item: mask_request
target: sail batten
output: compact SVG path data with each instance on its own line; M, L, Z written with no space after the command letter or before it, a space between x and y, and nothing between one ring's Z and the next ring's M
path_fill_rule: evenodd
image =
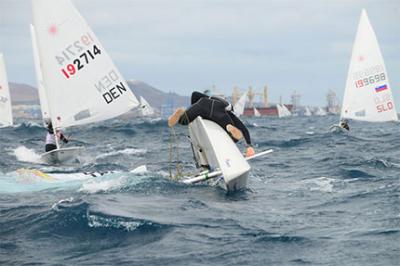
M86 22L69 0L34 0L33 5L33 24L37 47L43 79L43 85L48 104L48 108L53 122L57 128L79 125L101 121L118 116L138 106L139 102L130 90L128 85L95 35Z
M356 36L353 47L346 85L341 113L341 119L350 119L373 122L397 121L398 118L388 77L384 62L375 33L371 25L365 10L362 10L361 16L358 27Z

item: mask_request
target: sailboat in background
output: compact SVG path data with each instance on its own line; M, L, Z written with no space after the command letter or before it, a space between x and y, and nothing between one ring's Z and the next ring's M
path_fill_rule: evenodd
M290 111L288 109L284 104L277 104L277 110L279 119L280 118L287 117L292 115Z
M255 117L261 117L261 115L259 111L254 107L253 106L254 116Z
M42 84L43 96L41 100L42 107L48 108L47 112L52 122L54 130L96 122L116 117L131 110L140 104L131 91L128 85L95 35L82 17L69 0L36 0L32 2L33 12L33 35L36 40L37 58L36 68L42 73L40 82L40 74L37 82ZM82 147L61 148L56 137L57 149L41 155L43 161L50 163L61 163L76 157L81 151Z
M319 106L315 112L315 115L318 116L326 116L327 114L327 112L322 108L320 107Z
M146 117L153 116L155 115L155 111L154 110L150 105L145 99L144 97L140 96L140 108L142 115Z
M352 53L343 101L340 120L343 121L349 119L372 122L377 122L398 121L398 116L396 110L388 77L384 62L376 36L368 18L367 13L363 8L361 15L355 40ZM330 128L340 127L336 125Z
M10 94L9 87L6 70L4 60L3 54L0 54L0 127L4 127L11 126L13 125L13 121L12 108Z
M310 110L310 108L306 107L305 106L304 112L304 116L312 116L312 114Z
M247 95L247 91L246 91L235 104L233 108L235 115L238 117L242 116L244 114L245 106Z

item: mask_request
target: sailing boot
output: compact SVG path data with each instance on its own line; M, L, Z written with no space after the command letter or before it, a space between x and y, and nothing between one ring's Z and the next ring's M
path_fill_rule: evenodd
M234 139L239 140L243 138L243 134L242 133L239 129L234 126L230 124L229 123L226 127L226 129Z
M185 108L183 107L181 107L177 109L168 119L168 125L169 127L173 127L179 120L182 115L185 112Z

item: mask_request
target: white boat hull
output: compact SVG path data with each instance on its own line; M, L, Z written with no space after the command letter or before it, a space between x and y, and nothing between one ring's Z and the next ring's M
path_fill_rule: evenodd
M203 119L198 116L189 126L189 132L193 148L193 150L198 167L208 165L211 171L220 170L222 173L222 177L217 183L224 189L228 191L233 191L245 188L247 185L248 178L251 168L249 164L230 137L221 127L212 121Z
M333 125L330 127L330 131L333 133L340 133L338 132L344 133L348 133L349 131L343 128L339 125Z
M43 163L50 164L62 164L70 162L72 162L78 159L81 154L83 149L85 148L81 147L69 147L67 148L63 148L57 149L41 154L41 159Z

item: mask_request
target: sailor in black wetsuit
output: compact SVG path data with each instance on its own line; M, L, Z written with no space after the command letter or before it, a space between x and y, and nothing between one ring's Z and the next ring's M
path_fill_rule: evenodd
M251 143L250 135L248 130L238 117L233 113L233 109L230 103L224 99L216 96L210 96L196 91L192 93L191 100L191 106L186 110L182 107L177 109L174 114L169 117L168 122L169 127L171 127L178 123L182 125L187 125L201 115L201 117L215 122L228 132L235 142L239 141L244 136L247 145L246 156L251 156L255 153Z
M341 120L340 127L346 129L348 131L350 131L349 124L348 126L348 121L347 120L343 120L342 122Z

